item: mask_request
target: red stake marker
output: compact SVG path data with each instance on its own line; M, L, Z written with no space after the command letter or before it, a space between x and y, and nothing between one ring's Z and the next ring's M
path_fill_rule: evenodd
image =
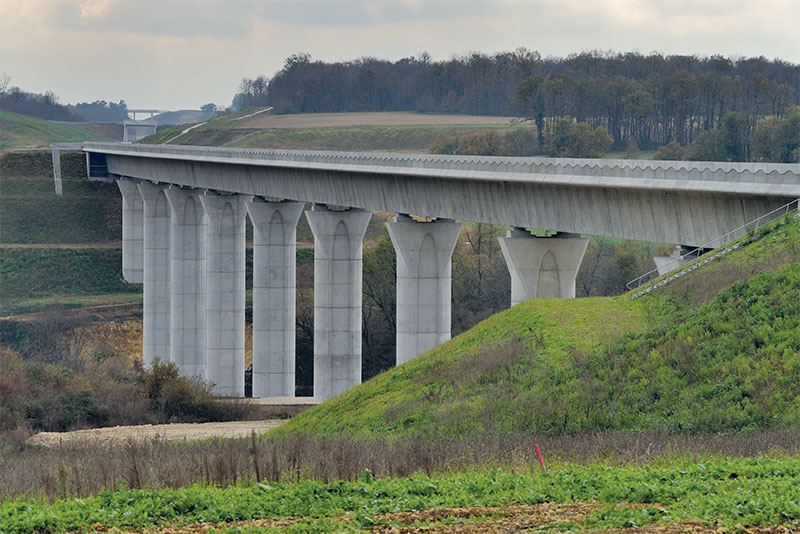
M537 457L540 465L543 471L547 471L544 463L542 454L540 448L537 443L534 446Z

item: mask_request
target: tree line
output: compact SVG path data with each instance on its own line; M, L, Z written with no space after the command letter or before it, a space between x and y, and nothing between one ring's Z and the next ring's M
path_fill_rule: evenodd
M47 91L42 94L25 91L19 87L10 85L11 77L4 73L0 77L0 110L32 116L47 120L78 122L90 122L123 121L127 119L127 105L123 99L118 102L99 100L74 104L60 104L58 96L51 91Z
M726 115L738 112L752 130L760 117L771 116L782 119L790 106L800 104L800 65L776 59L713 56L618 53L591 51L560 58L543 57L537 52L523 48L491 55L476 52L436 62L426 53L394 61L365 57L353 61L329 63L312 59L309 54L295 54L286 59L283 68L271 78L242 79L233 106L270 105L279 113L366 111L407 111L488 115L522 115L535 122L542 136L555 128L558 121L567 116L594 129L602 125L614 139L614 148L623 149L632 138L641 149L654 149L673 141L686 147L706 131L722 128Z

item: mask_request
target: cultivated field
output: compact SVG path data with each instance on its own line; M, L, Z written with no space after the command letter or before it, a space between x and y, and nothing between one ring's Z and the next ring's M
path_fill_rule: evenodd
M444 126L463 125L511 125L516 119L512 117L430 114L424 114L405 112L357 112L355 113L322 113L273 115L269 113L263 113L238 121L234 118L227 123L228 127L235 128L281 129L292 128L320 128L366 126L425 126L440 125Z

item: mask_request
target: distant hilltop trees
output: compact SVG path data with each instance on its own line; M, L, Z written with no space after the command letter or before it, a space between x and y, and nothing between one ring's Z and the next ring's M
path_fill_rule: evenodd
M11 77L4 73L0 77L0 110L38 117L46 120L80 122L118 122L127 119L127 105L123 99L117 103L100 100L72 105L58 104L59 99L51 90L42 94L27 92L16 86L11 86Z
M534 121L542 133L553 130L564 116L596 128L602 125L614 139L614 149L623 150L632 138L640 149L651 150L673 141L682 146L691 145L705 131L725 129L725 117L733 112L744 121L747 130L754 128L758 118L772 116L782 121L792 105L800 105L800 65L776 59L712 56L585 52L562 58L542 58L539 53L522 48L492 55L474 53L434 62L427 53L394 61L365 57L349 62L328 63L312 59L309 54L295 54L286 59L283 68L270 79L261 76L253 80L244 78L234 99L234 108L267 104L280 113L364 111L408 111L486 115L521 115Z

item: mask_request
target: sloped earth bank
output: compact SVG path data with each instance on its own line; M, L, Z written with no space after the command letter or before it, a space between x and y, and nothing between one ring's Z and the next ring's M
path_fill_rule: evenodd
M303 518L281 519L266 519L225 523L198 523L173 527L168 526L142 530L126 530L108 529L100 525L93 525L94 532L157 534L202 534L214 532L269 532L275 530L295 530L313 532L358 532L410 534L423 533L449 534L454 533L479 534L505 534L511 532L557 532L576 531L609 534L672 534L741 533L760 534L773 533L788 534L797 530L798 525L771 527L745 527L728 528L705 524L698 520L684 520L673 524L654 523L643 527L615 529L594 529L585 523L591 514L604 508L604 504L579 502L568 504L545 503L533 505L515 505L496 507L443 508L420 511L394 513L356 518L350 516L322 519ZM635 508L643 505L629 504L618 506Z

